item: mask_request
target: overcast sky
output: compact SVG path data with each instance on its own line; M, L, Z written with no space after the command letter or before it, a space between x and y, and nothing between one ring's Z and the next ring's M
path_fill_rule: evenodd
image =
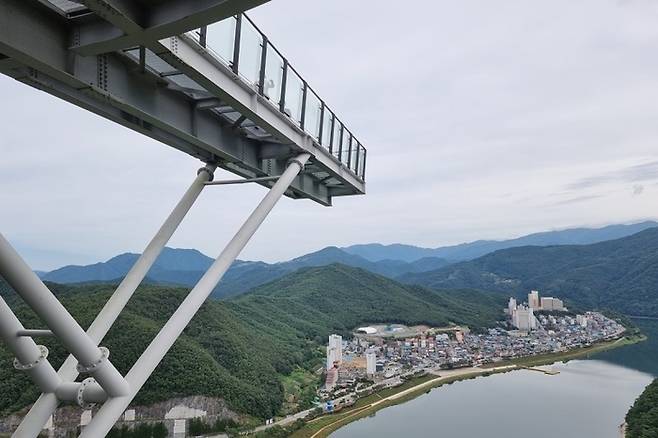
M484 238L507 238L544 230L635 221L658 216L658 3L652 0L454 1L424 0L404 3L367 0L274 0L249 14L369 150L367 196L335 199L332 209L307 201L282 200L240 258L281 261L325 246L372 242L405 243L431 247ZM2 76L0 80L0 229L37 270L100 261L125 251L140 252L194 177L199 163L182 153ZM214 258L266 191L259 187L236 186L206 189L169 246L197 248Z

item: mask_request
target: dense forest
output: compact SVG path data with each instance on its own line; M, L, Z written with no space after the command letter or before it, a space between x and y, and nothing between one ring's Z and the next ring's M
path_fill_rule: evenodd
M653 383L648 386L640 397L636 401L626 416L627 429L626 438L653 438L658 437L658 378Z
M537 289L546 295L553 295L566 299L568 304L589 308L612 309L629 315L648 316L658 316L658 295L655 288L658 283L658 229L652 228L625 238L588 245L573 245L542 247L522 247L498 251L472 261L460 263L426 273L408 274L401 278L402 282L436 288L473 288L497 291L507 294L525 295L531 289Z
M327 336L333 332L348 334L355 326L370 322L392 322L440 325L451 323L467 324L475 328L492 325L502 313L503 300L498 296L476 291L433 291L419 287L406 286L363 270L340 265L303 269L229 301L207 301L134 401L138 404L147 404L177 396L202 395L221 397L236 411L267 419L280 410L284 396L281 377L300 367L311 369L320 365ZM102 344L110 349L112 362L125 373L186 295L188 289L146 285L140 287ZM113 291L114 285L103 284L72 286L48 284L83 327L87 327ZM35 387L24 375L7 366L0 368L0 416L15 411L33 402L38 395ZM4 286L0 285L4 295L26 327L44 327L33 313ZM65 352L56 341L43 338L51 353L49 358L56 367L62 362ZM9 364L13 356L0 345L0 361Z

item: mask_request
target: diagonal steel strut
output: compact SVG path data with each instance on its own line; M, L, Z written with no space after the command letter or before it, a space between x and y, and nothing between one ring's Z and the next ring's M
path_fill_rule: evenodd
M105 436L111 429L178 338L242 250L270 212L301 171L311 155L304 153L291 160L285 171L252 213L211 266L195 286L135 363L126 376L131 391L128 395L111 398L106 401L92 420L81 433L80 438L96 438Z
M110 329L133 294L138 286L142 281L173 234L200 195L206 183L212 180L216 165L209 164L198 171L197 176L166 220L122 281L86 332L96 344L100 343ZM13 435L14 438L34 438L39 434L59 404L59 399L55 393L44 392L29 411ZM75 380L79 374L76 367L77 361L74 356L69 356L58 372L59 377L64 381L70 382Z

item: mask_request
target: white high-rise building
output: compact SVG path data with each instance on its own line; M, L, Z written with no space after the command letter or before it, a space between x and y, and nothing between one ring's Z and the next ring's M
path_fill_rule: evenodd
M329 343L327 347L327 370L333 368L335 362L341 364L342 360L342 337L339 335L333 334L329 336Z
M329 346L335 348L337 352L337 361L341 362L342 360L342 337L339 335L333 334L329 336Z
M512 324L518 329L524 331L529 331L533 330L537 328L537 321L532 308L527 307L523 306L519 306L515 310L512 315Z
M534 290L528 294L528 306L532 309L536 310L540 309L540 303L539 292Z
M578 314L576 317L576 323L582 327L587 327L588 323L588 317L584 315Z
M516 309L517 307L517 303L516 299L512 298L510 298L508 305L508 311L510 315L513 315L513 313Z
M365 354L366 360L366 373L369 375L374 375L376 371L376 355L375 351L371 350L367 350Z
M336 361L337 363L337 353L336 349L330 346L327 346L326 365L326 369L329 370L333 368L335 363Z

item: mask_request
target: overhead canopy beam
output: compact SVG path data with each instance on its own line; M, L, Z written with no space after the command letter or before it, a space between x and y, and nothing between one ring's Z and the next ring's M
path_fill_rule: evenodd
M135 2L127 0L84 0L84 4L103 20L80 23L77 28L72 48L78 53L87 56L110 52L138 45L144 41L156 41L167 37L184 33L222 20L265 3L270 0L171 0L144 10Z
M205 161L219 161L219 166L246 178L280 174L287 157L264 160L260 152L260 143L236 134L230 125L222 126L216 116L207 111L198 111L183 94L172 91L162 85L162 79L125 68L130 61L123 55L112 53L98 57L75 57L72 63L66 46L67 31L64 25L48 19L44 9L43 16L21 0L3 0L0 4L0 53L14 60L21 67L6 70L5 73L20 81L47 92ZM319 185L311 175L301 174L294 181L287 195L293 197L307 197L324 205L331 205L331 193L327 187ZM36 39L22 29L30 29L44 40ZM302 150L298 147L291 147L291 155ZM263 181L266 188L271 185Z

